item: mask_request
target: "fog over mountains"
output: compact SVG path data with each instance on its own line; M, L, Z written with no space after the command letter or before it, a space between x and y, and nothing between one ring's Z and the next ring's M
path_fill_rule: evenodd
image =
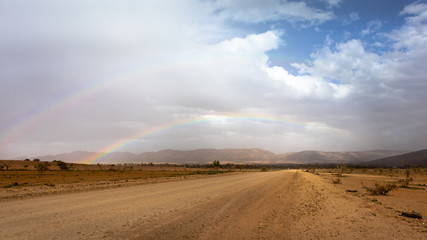
M383 160L393 156L402 155L404 159L407 152L400 151L386 150L354 151L340 152L307 151L295 152L281 154L277 154L261 149L251 148L253 149L198 149L186 151L168 149L155 152L145 152L140 154L136 154L128 152L115 152L105 155L94 163L175 163L179 164L188 163L197 163L201 164L210 163L217 160L223 163L248 164L279 164L286 163L309 164L333 164L337 163L350 164L356 164L361 163L368 164L368 162L379 159L384 159L377 163L385 165ZM74 152L55 155L40 156L38 158L45 161L60 160L68 162L83 162L95 154L95 152L78 151ZM417 155L419 160L417 164L427 160L421 160L427 156L427 150Z

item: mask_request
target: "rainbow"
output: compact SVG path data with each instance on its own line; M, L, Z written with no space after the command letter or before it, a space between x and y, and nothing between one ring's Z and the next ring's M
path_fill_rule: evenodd
M119 77L115 77L105 80L99 79L76 89L63 96L58 97L53 101L35 108L21 116L9 121L10 122L9 126L2 132L0 132L0 145L7 144L13 142L28 131L35 128L42 123L54 118L69 109L80 104L80 103L88 101L100 92L99 87L109 85L107 84L114 81Z
M24 114L13 119L8 120L9 124L4 130L0 130L0 146L4 146L10 143L13 143L27 132L42 124L50 119L52 119L71 108L88 101L100 93L112 83L125 79L135 78L145 71L160 71L163 69L168 67L172 63L167 62L160 65L153 64L142 66L144 67L138 66L137 70L130 68L113 74L98 76L87 83L75 88L68 93L57 97L56 99L47 103L36 107ZM0 149L0 153L1 153L4 148L0 148Z
M207 115L192 119L156 126L120 140L104 148L97 153L84 160L83 163L89 164L93 164L98 161L105 156L120 149L121 148L138 140L149 136L163 132L170 131L174 129L205 123L212 122L218 122L241 121L249 122L266 123L275 123L291 125L305 126L305 124L295 121L287 121L280 119L268 116L252 116L248 115L244 116L231 113L226 114L212 115Z
M67 94L58 97L52 101L34 108L24 114L13 119L8 120L9 126L5 127L4 130L0 129L0 146L6 146L6 145L14 142L26 133L47 121L54 118L67 110L80 104L88 101L100 93L112 83L126 79L137 78L143 73L149 71L161 71L180 63L176 60L171 59L164 61L160 64L154 62L146 64L143 66L133 66L113 74L109 73L104 75L94 77L93 80L89 80L84 84L72 90ZM198 63L199 59L195 58L188 62ZM2 151L5 147L0 147L0 155ZM222 59L218 59L219 62Z

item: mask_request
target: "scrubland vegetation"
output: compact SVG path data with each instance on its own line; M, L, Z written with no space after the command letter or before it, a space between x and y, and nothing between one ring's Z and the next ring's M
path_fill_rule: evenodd
M157 178L169 178L173 177L184 178L196 175L211 175L238 172L259 170L258 166L253 166L238 164L222 164L218 161L215 161L211 164L187 164L183 165L146 163L136 164L82 164L68 163L58 160L50 162L45 162L38 159L28 160L22 161L0 161L0 188L12 188L34 186L54 186L60 184L87 183L107 181L122 181L139 180ZM265 167L261 170L268 171Z
M387 209L394 210L396 214L410 218L424 219L427 214L426 200L427 198L427 168L417 167L395 168L373 168L338 165L334 168L320 168L310 167L305 169L306 172L312 173L321 177L348 193L361 198L369 202L373 202Z
M383 194L381 192L394 190L398 187L405 188L414 188L426 186L424 183L415 183L416 176L427 176L427 169L423 168L408 168L404 169L392 168L371 168L340 165L304 165L290 164L272 165L222 164L218 161L208 164L185 164L181 165L173 164L161 164L145 163L135 164L131 163L123 164L86 164L66 163L59 160L55 160L51 162L45 162L38 159L31 160L27 159L23 161L0 161L0 188L6 188L26 186L53 186L57 184L85 183L90 182L146 179L151 178L174 177L184 177L194 175L207 175L220 174L229 172L258 171L264 172L270 170L276 170L292 168L301 168L308 172L318 175L328 173L335 178L330 181L335 184L342 184L342 178L350 175L359 174L374 176L388 176L393 178L388 185L380 183L374 183L374 187L367 186L363 185L365 189L373 194ZM389 190L378 190L374 190L380 188L384 188Z

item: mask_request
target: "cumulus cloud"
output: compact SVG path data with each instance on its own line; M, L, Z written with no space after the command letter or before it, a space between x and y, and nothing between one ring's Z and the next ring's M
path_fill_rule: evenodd
M404 9L401 14L409 14L404 25L386 35L392 42L388 52L380 54L368 51L360 40L355 39L341 43L337 43L334 47L327 46L312 55L313 60L308 64L292 64L298 69L300 74L319 79L333 79L351 89L344 100L349 108L342 109L342 114L347 116L347 120L358 119L353 126L355 131L362 131L366 138L371 137L370 144L377 144L382 141L384 145L396 146L403 143L408 146L412 144L422 147L418 142L423 137L417 132L421 126L415 127L409 119L417 119L426 113L423 106L427 99L423 93L427 87L425 77L427 73L422 64L427 61L426 45L427 41L426 28L426 10L423 5L410 5Z

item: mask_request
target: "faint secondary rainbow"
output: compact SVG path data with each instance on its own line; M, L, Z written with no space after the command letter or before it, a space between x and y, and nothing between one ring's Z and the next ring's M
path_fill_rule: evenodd
M104 148L97 153L82 161L87 164L92 164L109 154L116 151L121 148L137 140L156 134L163 132L169 131L175 129L194 125L199 124L211 122L232 121L258 122L265 123L277 123L281 124L305 126L305 124L300 122L280 119L279 118L260 116L240 115L232 114L225 115L208 115L197 118L192 119L188 119L184 121L180 121L163 125L156 126L128 137L120 140Z

